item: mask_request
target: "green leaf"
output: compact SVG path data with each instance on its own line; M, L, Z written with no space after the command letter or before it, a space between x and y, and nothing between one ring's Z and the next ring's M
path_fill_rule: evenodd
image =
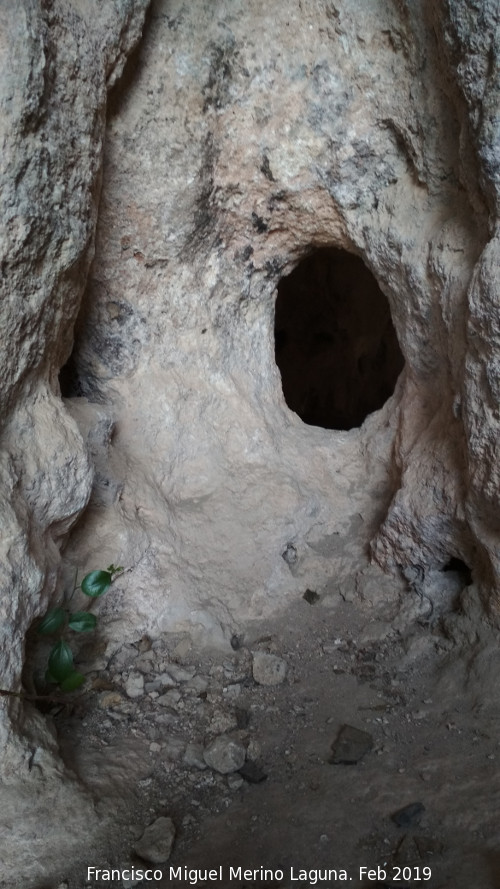
M123 566L114 566L114 564L111 564L107 569L108 572L112 575L120 572L124 570Z
M57 608L47 612L47 613L40 623L37 630L38 633L44 635L50 635L57 631L64 623L66 614L65 610L61 608Z
M78 672L74 670L60 683L61 690L65 692L70 692L80 687L85 681L85 676Z
M45 678L46 682L53 684L57 684L57 679L52 675L48 669L47 669L45 674Z
M53 646L48 661L48 669L50 674L54 677L57 682L62 683L73 671L73 654L68 644L62 640Z
M88 596L95 598L101 596L108 588L111 584L112 580L112 574L108 571L97 570L91 572L84 577L81 584L82 591Z
M86 632L94 630L97 622L96 616L87 612L76 612L70 616L68 624L69 628L77 632Z

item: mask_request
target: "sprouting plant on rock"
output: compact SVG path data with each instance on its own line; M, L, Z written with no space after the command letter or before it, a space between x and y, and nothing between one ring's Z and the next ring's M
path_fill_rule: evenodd
M123 570L123 566L116 567L112 564L105 570L94 570L87 574L78 585L75 574L74 587L69 597L66 608L61 606L50 610L41 621L37 630L40 635L48 636L58 634L58 639L54 644L49 654L46 678L49 682L58 684L62 691L69 692L76 690L84 683L85 677L75 669L72 650L65 638L68 630L79 633L84 632L89 632L95 629L97 622L97 617L88 610L80 611L71 611L69 607L75 593L79 589L86 596L93 600L99 597L105 593L117 575Z

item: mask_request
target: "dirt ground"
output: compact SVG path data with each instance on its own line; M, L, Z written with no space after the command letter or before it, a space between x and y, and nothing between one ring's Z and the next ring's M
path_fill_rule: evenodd
M498 691L499 653L495 633L480 616L475 590L461 564L451 565L450 569L409 584L390 585L379 571L361 564L344 590L333 582L294 601L280 617L243 628L224 651L196 652L188 637L144 638L115 652L110 660L93 655L88 692L51 717L56 723L65 760L92 792L104 824L102 848L90 850L60 878L68 889L119 886L184 887L188 886L281 887L420 887L441 889L500 889L500 703ZM172 817L177 832L168 862L146 865L132 851L145 827L161 816ZM203 750L215 737L229 734L244 746L252 766L245 779L237 772L225 775L205 766ZM332 762L332 746L345 724L369 734L368 749L356 763ZM253 655L257 650L273 654L287 662L286 679L273 686L260 685L253 678ZM164 877L156 881L87 879L87 866L102 868L160 868ZM222 868L222 879L203 880L206 869ZM392 816L414 803L419 805L403 812L398 825ZM239 867L257 872L238 876Z

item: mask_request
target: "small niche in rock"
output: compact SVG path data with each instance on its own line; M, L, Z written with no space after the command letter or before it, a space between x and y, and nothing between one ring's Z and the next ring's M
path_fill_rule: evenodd
M464 587L470 586L473 580L472 571L468 565L462 560L456 557L451 557L441 570L444 572L453 572L459 575Z
M389 304L371 273L358 256L335 248L322 248L311 253L286 277L279 282L275 311L275 357L281 373L283 393L287 404L306 424L339 430L347 430L360 426L369 414L381 408L393 392L404 361L392 322Z
M80 381L78 370L73 352L66 363L61 369L59 373L59 382L62 398L78 397L84 394L83 388Z

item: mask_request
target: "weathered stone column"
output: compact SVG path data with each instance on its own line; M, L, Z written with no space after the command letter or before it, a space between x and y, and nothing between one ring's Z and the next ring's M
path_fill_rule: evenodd
M71 347L74 325L94 248L94 235L100 190L107 91L122 73L126 57L140 36L148 0L114 0L108 3L55 0L6 0L0 9L0 125L1 141L0 202L1 206L0 397L1 412L0 688L20 692L26 630L37 616L44 612L55 589L59 569L61 541L85 505L91 489L93 470L79 431L60 400L57 374ZM81 849L81 834L94 835L99 823L91 804L64 769L57 755L57 744L46 721L29 705L15 697L1 696L0 701L1 863L0 884L5 887L38 884L41 876L62 871L68 856Z

